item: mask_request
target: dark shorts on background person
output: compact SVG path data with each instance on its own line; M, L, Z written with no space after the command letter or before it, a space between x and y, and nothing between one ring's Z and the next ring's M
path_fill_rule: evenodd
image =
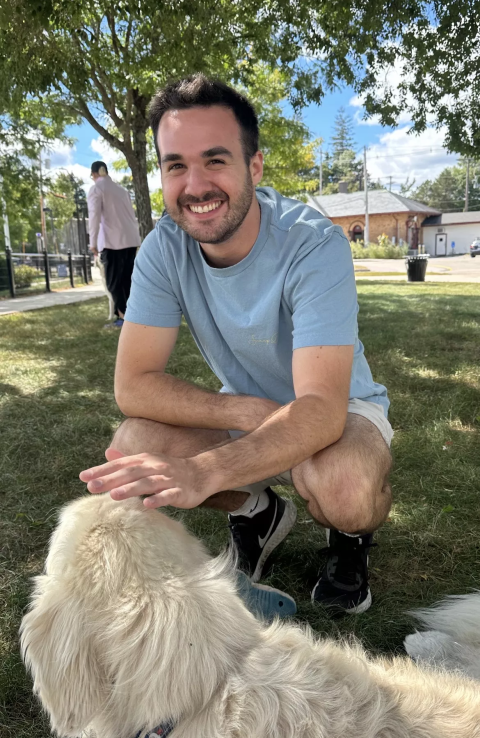
M119 313L125 314L127 301L130 293L132 275L137 247L132 247L118 250L104 248L100 255L105 270L105 279L108 290L112 296L114 302L115 312L118 317Z

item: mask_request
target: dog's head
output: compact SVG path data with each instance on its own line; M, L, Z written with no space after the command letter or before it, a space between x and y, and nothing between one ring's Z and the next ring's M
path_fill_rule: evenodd
M44 575L37 577L31 608L21 623L21 644L23 657L34 678L34 688L51 717L52 728L60 735L76 737L89 726L99 731L103 738L129 738L143 727L153 727L163 721L197 713L205 705L230 671L236 668L259 641L259 625L239 600L224 562L211 560L200 542L190 535L179 523L154 510L147 510L138 499L115 503L108 495L84 497L64 507L51 542Z

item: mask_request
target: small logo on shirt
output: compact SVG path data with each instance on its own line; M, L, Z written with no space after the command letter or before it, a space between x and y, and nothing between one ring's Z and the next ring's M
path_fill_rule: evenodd
M272 337L268 338L258 338L254 335L251 335L250 338L249 342L251 345L262 344L276 344L277 342L278 335L276 332Z

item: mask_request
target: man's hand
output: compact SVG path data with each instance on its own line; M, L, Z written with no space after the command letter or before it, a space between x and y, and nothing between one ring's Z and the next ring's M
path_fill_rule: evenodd
M93 253L94 257L98 257L99 253L97 247L93 246L94 247L90 246L89 249L92 253Z
M112 499L121 500L136 496L148 495L143 504L150 509L170 505L180 508L195 508L218 489L208 489L194 458L177 458L144 453L131 456L125 456L110 447L105 453L108 463L81 472L79 476L82 481L87 482L87 489L92 493L110 492Z

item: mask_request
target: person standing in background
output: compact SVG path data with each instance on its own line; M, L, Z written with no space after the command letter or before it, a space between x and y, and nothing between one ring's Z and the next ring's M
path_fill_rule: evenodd
M107 288L114 301L116 320L106 326L122 328L126 305L130 291L132 273L137 249L140 244L140 236L137 222L129 194L124 188L112 181L105 163L101 161L95 161L91 166L91 176L95 184L89 189L87 201L89 217L90 249L97 257L100 253L100 259L104 267Z

